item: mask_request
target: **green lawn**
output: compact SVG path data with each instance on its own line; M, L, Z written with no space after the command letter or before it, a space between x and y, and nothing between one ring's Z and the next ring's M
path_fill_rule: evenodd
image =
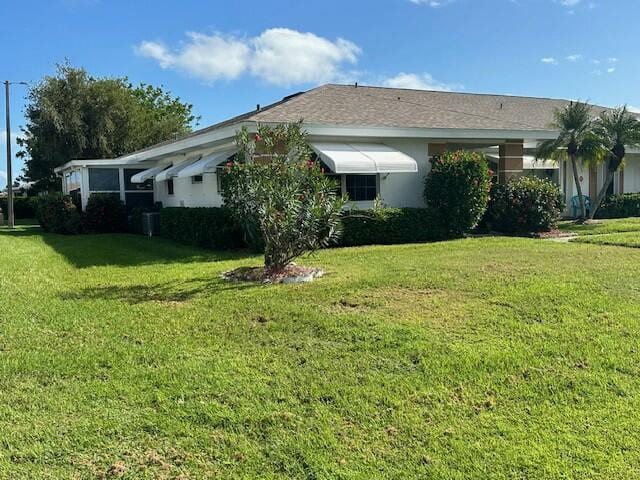
M222 271L259 262L259 257L204 252L156 239L124 235L66 237L44 234L34 228L21 227L13 233L0 230L0 478L319 478L405 478L478 479L639 478L640 470L640 250L517 238L478 238L423 245L325 250L304 263L325 266L329 275L315 283L295 286L231 284L218 279Z
M575 233L582 236L585 235L596 235L623 232L640 232L640 218L631 217L633 218L610 219L604 220L596 220L595 222L587 224L576 224L572 221L564 221L560 223L559 228L561 230Z

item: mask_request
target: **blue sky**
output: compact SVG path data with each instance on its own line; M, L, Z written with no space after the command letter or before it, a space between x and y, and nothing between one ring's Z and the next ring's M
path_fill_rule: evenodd
M193 104L203 126L277 100L287 94L327 82L359 82L364 84L583 99L606 105L624 104L640 107L640 60L636 39L640 5L638 0L389 0L253 1L244 2L191 0L146 2L111 0L0 0L4 24L0 32L0 44L4 45L1 79L35 81L52 72L56 63L68 58L73 65L83 67L96 76L128 76L132 81L161 85ZM24 87L15 86L12 93L13 132L23 123ZM0 138L0 162L4 166L5 160L4 132ZM13 171L22 168L17 159Z

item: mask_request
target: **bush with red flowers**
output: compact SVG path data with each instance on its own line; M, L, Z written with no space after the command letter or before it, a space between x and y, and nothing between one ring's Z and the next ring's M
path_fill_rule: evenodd
M427 206L438 211L448 232L455 235L461 235L477 226L485 213L489 199L489 193L491 186L491 173L485 156L481 153L465 151L457 151L435 156L431 159L431 169L427 176L424 195Z

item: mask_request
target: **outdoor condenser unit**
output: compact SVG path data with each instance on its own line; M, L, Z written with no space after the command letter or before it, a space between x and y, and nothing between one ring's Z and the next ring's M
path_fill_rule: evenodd
M157 212L146 212L142 214L142 230L143 234L150 236L150 237L159 233L160 221L160 214Z

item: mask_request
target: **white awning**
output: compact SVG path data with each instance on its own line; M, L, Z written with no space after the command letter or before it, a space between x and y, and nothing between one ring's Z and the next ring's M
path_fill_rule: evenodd
M418 169L417 162L411 157L384 144L354 143L312 143L311 146L321 159L334 173L347 174L398 173L416 173Z
M218 152L206 156L188 166L180 171L176 176L180 178L185 178L204 174L214 172L216 167L221 163L225 161L236 152L236 148Z
M193 163L194 163L193 159L192 161L187 161L173 166L157 174L155 178L157 182L165 181L177 176L179 172Z
M523 155L523 170L552 170L559 169L558 163L552 160L538 159L534 156L528 155ZM499 156L489 155L487 157L495 163L499 163Z
M154 178L158 174L168 167L166 164L161 166L157 166L143 171L132 176L130 181L133 183L143 183L150 179Z

